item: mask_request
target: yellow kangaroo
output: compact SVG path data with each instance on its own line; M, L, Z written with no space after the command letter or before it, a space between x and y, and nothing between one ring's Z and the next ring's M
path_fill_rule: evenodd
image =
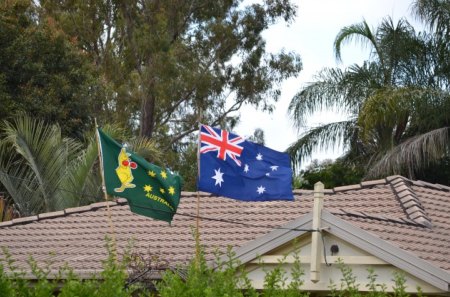
M116 169L116 173L118 177L121 182L122 183L120 187L113 190L116 192L122 192L127 188L134 188L135 184L130 183L132 182L134 178L132 174L132 169L135 169L137 166L135 162L131 162L126 152L125 148L122 148L119 154L118 159L118 166Z

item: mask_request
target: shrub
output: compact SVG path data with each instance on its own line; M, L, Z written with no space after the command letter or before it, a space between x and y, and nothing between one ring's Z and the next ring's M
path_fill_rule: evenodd
M15 297L49 297L53 296L66 297L130 297L135 296L190 297L308 297L310 293L302 291L304 273L302 269L298 250L292 254L294 261L290 265L290 278L288 283L288 274L285 269L286 256L274 267L269 270L265 270L264 287L262 291L257 291L252 285L243 266L235 259L235 255L229 247L224 257L216 252L214 265L208 265L202 250L200 249L198 255L187 267L179 266L173 269L168 269L163 273L161 281L153 285L157 292L149 292L138 285L132 284L136 279L130 281L127 272L127 268L130 263L130 253L124 253L122 260L118 261L113 245L107 240L108 257L104 264L100 277L93 276L91 280L82 280L68 267L61 268L57 275L50 275L52 262L46 262L44 268L39 267L31 256L28 262L32 274L36 277L36 281L31 282L25 278L25 273L17 268L13 259L6 249L3 249L4 259L0 259L0 296ZM378 284L376 280L377 276L373 269L368 269L368 297L407 297L405 276L399 272L393 273L394 281L393 294L386 293L386 284ZM332 282L329 287L331 292L331 296L340 297L358 297L362 296L351 268L339 260L337 264L342 274L339 286ZM422 297L422 291L417 287L417 296Z

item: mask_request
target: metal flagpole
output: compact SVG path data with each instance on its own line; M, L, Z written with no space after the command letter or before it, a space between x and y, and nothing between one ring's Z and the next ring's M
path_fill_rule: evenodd
M103 159L102 148L99 135L97 122L95 117L96 137L96 139L98 147L98 155L100 163L100 172L102 180L102 190L104 194L105 201L108 203L106 204L107 208L108 222L111 230L111 234L113 253L114 259L117 260L117 248L116 243L115 230L114 225L112 219L112 214L109 205L109 201L105 183L104 172Z
M196 257L197 265L200 265L200 255L201 251L200 242L200 197L199 192L197 187L197 193L196 214L196 232L195 236L196 246ZM202 117L202 108L199 109L198 120L199 130L198 135L198 139L197 160L198 171L197 182L198 182L200 178L200 152L201 142L200 138Z
M197 265L199 265L200 261L200 209L200 198L198 188L197 190L197 194L196 213L196 232L195 236L196 246L196 257ZM201 123L199 120L199 128L198 143L197 158L198 174L197 181L199 180L200 176L200 148L201 144L200 139ZM201 111L200 113L200 119L201 117Z

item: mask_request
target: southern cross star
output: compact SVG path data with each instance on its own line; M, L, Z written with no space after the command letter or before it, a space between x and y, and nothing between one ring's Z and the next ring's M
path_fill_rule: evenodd
M263 155L260 153L258 153L256 157L257 160L262 160L263 159Z
M215 185L216 185L220 184L219 185L221 188L221 183L224 182L223 178L223 174L224 173L220 172L220 168L217 170L213 170L215 171L215 175L211 178L215 180Z
M270 166L271 170L273 171L277 171L277 170L279 166L277 166L273 165L275 166Z
M247 164L244 165L244 170L243 170L246 174L249 170L249 165Z
M259 194L263 194L265 191L265 187L263 187L262 185L257 188L257 193Z

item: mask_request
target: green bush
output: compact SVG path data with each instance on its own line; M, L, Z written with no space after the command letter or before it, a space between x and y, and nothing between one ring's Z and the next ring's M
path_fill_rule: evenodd
M411 296L406 291L406 279L403 273L399 272L394 272L394 281L393 294L388 293L386 292L387 286L384 284L378 284L376 281L377 276L372 268L368 268L368 279L369 281L367 285L368 290L367 297L385 297L389 296L400 297L407 297ZM359 287L356 281L356 277L353 273L350 267L344 264L340 258L337 263L342 275L341 281L338 289L336 284L332 280L329 287L331 292L331 297L360 297L364 294L359 291ZM422 296L420 288L417 288L418 292L417 295Z
M202 250L200 251L199 256L190 263L187 269L180 266L173 270L167 271L164 275L161 282L156 285L158 292L161 297L196 297L201 296L210 297L223 296L229 297L258 296L256 292L251 286L250 282L244 270L234 258L230 248L227 251L228 261L220 261L220 255L216 252L216 269L207 264Z
M69 267L65 267L59 270L58 275L50 275L52 262L47 262L44 268L39 267L34 259L31 256L28 262L30 269L36 280L32 282L25 278L25 273L17 268L14 264L15 263L8 251L3 248L4 259L0 259L0 297L50 297L54 296L65 297L90 297L94 296L99 297L132 297L138 286L127 286L127 275L126 270L127 260L127 253L124 254L122 261L117 261L115 253L112 248L111 242L107 239L108 258L103 264L103 270L101 273L101 278L97 278L94 274L90 280L82 280L77 277ZM5 272L3 262L8 267L9 273Z
M0 259L0 297L50 297L54 296L65 297L127 297L142 296L181 297L308 297L309 293L302 290L304 273L301 266L298 250L293 255L295 263L290 263L290 271L289 276L285 268L285 257L274 267L267 269L264 264L260 263L265 271L264 288L260 292L253 288L243 266L236 259L230 247L223 259L220 254L216 252L215 265L208 265L202 250L198 255L187 267L179 266L174 269L167 269L162 276L162 280L154 284L157 292L148 292L141 286L133 284L140 279L130 279L127 270L131 258L127 252L118 261L113 246L108 241L107 246L109 256L103 266L103 270L99 276L94 276L89 280L82 280L68 267L61 268L58 274L50 276L51 261L45 263L44 268L38 267L37 262L30 258L28 263L36 280L32 282L25 278L25 274L15 266L14 261L8 251L3 248L4 259ZM406 290L406 277L401 273L395 271L393 293L386 293L386 284L378 284L376 280L377 276L372 268L368 272L367 297L408 297ZM342 274L339 284L331 283L329 287L332 297L359 297L363 295L360 291L355 276L350 268L341 261L337 261L338 266ZM417 287L417 296L422 297L422 291Z

